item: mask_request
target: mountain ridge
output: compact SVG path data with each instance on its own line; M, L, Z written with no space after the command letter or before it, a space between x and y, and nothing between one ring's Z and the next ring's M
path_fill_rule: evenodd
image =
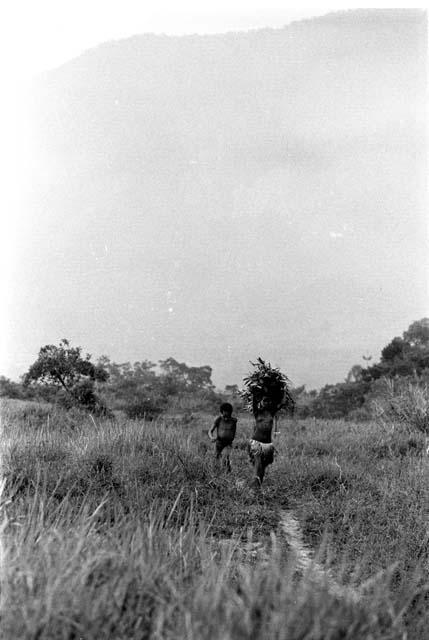
M158 40L166 39L177 40L191 39L198 40L221 38L225 36L234 36L242 34L257 34L276 33L326 24L340 25L344 23L355 24L360 16L364 21L374 25L380 20L386 27L386 21L396 25L399 19L404 23L419 24L425 33L427 27L426 23L427 17L427 10L419 8L410 9L400 8L391 8L389 9L350 9L334 11L318 16L294 20L280 27L265 27L231 30L215 33L193 33L175 34L146 32L138 33L122 38L109 39L85 50L80 54L53 68L39 74L35 82L36 83L69 65L93 52L99 52L107 47L129 43L135 43L143 38Z
M286 369L294 381L313 385L338 380L363 352L380 349L392 335L423 315L426 254L425 229L425 14L419 11L363 12L301 21L282 28L203 36L139 36L104 44L53 71L35 84L29 105L34 123L28 219L18 277L23 291L31 292L25 301L40 324L30 342L17 323L17 341L23 353L65 335L98 354L105 353L118 360L172 357L182 361L210 362L225 382L235 382L254 350L281 365L298 343L316 353L324 340L333 349L332 361L318 362L315 373L295 355ZM317 368L332 371L331 381L318 379ZM26 315L24 301L16 303L15 316ZM338 297L332 303L332 278L338 280ZM314 305L314 281L321 296ZM376 318L377 291L381 307Z

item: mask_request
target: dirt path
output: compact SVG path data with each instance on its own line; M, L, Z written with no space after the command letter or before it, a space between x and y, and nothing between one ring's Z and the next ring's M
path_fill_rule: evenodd
M299 523L292 511L281 510L280 515L280 529L286 542L294 555L294 561L297 571L304 573L308 572L314 582L328 587L330 593L337 597L344 598L351 601L356 602L361 599L361 589L358 590L339 584L332 574L330 570L322 566L318 561L314 559L314 554L310 548L305 544L302 531Z

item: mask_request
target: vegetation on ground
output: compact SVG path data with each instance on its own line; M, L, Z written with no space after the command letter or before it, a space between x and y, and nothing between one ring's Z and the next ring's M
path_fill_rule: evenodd
M307 391L304 386L294 389L294 395L297 407L297 414L301 417L333 418L370 419L374 417L374 404L386 397L386 381L393 381L397 389L411 386L423 388L426 396L429 388L429 318L424 318L412 323L407 330L403 332L402 337L394 337L388 345L382 349L380 361L364 367L360 365L352 366L345 380L336 384L328 384L318 391ZM367 356L363 358L369 362L373 357Z
M277 454L261 492L250 489L251 471L245 448L253 427L237 385L228 385L222 394L213 388L210 366L192 367L170 358L155 365L151 361L117 364L104 357L96 363L66 341L44 347L20 384L1 377L0 392L4 398L2 409L2 490L0 513L2 544L2 632L10 640L189 639L208 640L271 639L286 640L395 639L424 640L429 626L428 446L429 428L429 319L422 319L382 350L381 361L365 368L354 366L345 382L308 393L304 387L290 390L297 407L295 418L281 416L280 435L275 441ZM232 401L239 420L231 474L218 468L207 435L220 401ZM289 393L289 381L261 359L245 383L248 389L265 389L267 375L277 391Z
M4 489L2 499L3 580L2 631L9 640L80 638L87 640L140 638L233 640L241 638L331 640L363 638L424 639L429 625L428 595L428 458L424 455L425 433L382 415L381 422L357 422L281 419L281 434L276 440L277 458L269 470L263 492L252 492L247 485L251 472L244 448L251 431L251 418L241 415L231 475L218 469L206 433L214 416L201 413L191 422L169 415L151 421L95 418L85 412L63 410L57 405L4 401L2 425ZM304 569L282 523L285 512L298 523L304 545L313 552L313 562Z

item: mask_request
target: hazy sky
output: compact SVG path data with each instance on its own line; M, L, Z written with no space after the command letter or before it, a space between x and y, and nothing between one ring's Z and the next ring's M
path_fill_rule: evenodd
M37 2L19 0L7 4L2 10L3 34L3 49L13 55L13 64L10 68L14 77L19 74L25 77L56 66L78 55L83 51L107 40L127 37L135 34L153 32L179 35L189 33L213 33L248 29L266 26L280 27L291 21L323 14L336 8L345 8L344 4L330 4L328 8L312 8L300 3L300 8L293 8L278 0L266 3L242 0L210 2L188 0L151 2L136 0L113 1L109 0L66 0L41 0Z
M25 243L29 246L28 228L34 229L34 220L29 226L20 196L23 176L28 176L25 158L27 141L32 134L31 125L25 118L26 82L37 73L57 66L102 42L148 32L173 34L212 33L261 27L280 27L294 20L320 15L336 9L335 5L319 9L283 9L280 2L271 2L267 8L258 3L218 3L215 11L203 3L156 3L156 11L139 2L56 2L16 3L8 8L10 29L6 29L3 43L12 62L8 67L9 100L3 101L6 126L2 169L9 174L2 197L5 210L9 212L6 229L2 236L3 303L7 311L19 297L36 295L30 290L16 291L17 255L22 256ZM427 314L424 286L419 286L419 299L409 300L404 289L405 284L398 273L398 284L404 297L403 314L393 313L390 324L381 330L377 325L377 290L370 288L364 309L365 318L348 317L345 308L335 309L326 318L326 309L317 298L317 284L298 271L295 276L302 279L302 283L315 298L312 313L321 313L320 328L327 333L325 366L315 365L312 359L312 339L308 339L315 326L308 318L309 308L297 306L285 321L285 330L293 332L295 345L283 345L290 357L301 363L294 370L295 383L307 382L311 386L339 380L347 368L346 358L350 357L350 367L359 355L364 341L353 336L353 326L360 336L374 328L374 336L368 335L367 345L372 354L384 346L384 340L406 329L406 324ZM271 208L274 213L282 199L296 199L290 206L317 210L318 203L326 204L329 194L321 188L309 191L298 166L290 170L286 187L283 170L273 165L267 177L259 176L257 188L244 184L234 190L233 211L238 220L244 210L255 216L254 234L259 234L256 218L258 207ZM3 317L2 344L0 374L16 377L33 361L40 346L39 335L46 342L56 342L64 336L41 331L34 305L28 304L29 316L20 319L28 328L28 338L20 343L16 340L15 317ZM401 163L407 163L407 154L402 156L401 147L407 140L388 126L400 120L404 97L393 93L379 96L377 119L372 122L375 132L384 129L384 153L394 154L393 165L401 172ZM237 373L248 361L239 354L227 356L229 370L224 377L221 358L216 362L216 349L212 346L206 355L189 344L190 357L185 352L173 353L173 346L167 342L170 353L163 353L163 337L160 333L159 357L171 355L195 364L213 364L215 382L240 382ZM357 182L349 175L347 162L342 162L329 176L334 176L336 199L333 211L359 206L359 199L366 202ZM333 251L350 252L350 265L358 258L351 243L345 248L337 249L344 238L363 231L350 228L354 225L338 217L338 225L325 230ZM311 139L312 154L317 146L322 159L326 140L314 122L314 128L300 120L299 114L294 114L298 145ZM95 341L88 333L88 343L80 333L82 346L97 356L104 352L118 360L145 358L146 353L130 353L131 343L124 343L124 354L102 349L102 335ZM335 313L343 314L343 339L350 343L350 354L341 353L331 370L329 355L338 350L330 324ZM367 142L363 138L353 152L358 174L377 173L377 163L367 162ZM338 304L334 291L339 286L362 295L358 290L360 273L347 273L347 285L337 280L334 260L331 274L333 307ZM260 349L277 364L282 364L284 357L280 355L276 362L276 349L262 340L251 329L248 335L249 348ZM332 123L336 144L354 133L341 130L343 119ZM390 206L393 212L399 203L384 202L386 217ZM380 304L389 304L389 295L380 291ZM360 87L356 85L356 95L350 94L348 100L360 100ZM324 223L316 220L313 233L320 233ZM411 184L402 197L406 197L418 188ZM359 118L355 117L357 138L361 135ZM329 118L331 106L327 104L321 107ZM227 348L228 336L222 336L222 348ZM147 357L157 359L156 346ZM258 149L258 163L266 151ZM412 238L403 245L412 250ZM351 149L337 150L346 157ZM21 299L19 309L25 314L25 305ZM190 340L186 325L183 329L186 340ZM389 184L383 184L381 193L385 194ZM380 256L379 270L383 270L383 256ZM56 317L61 318L61 308L57 308ZM249 352L249 359L260 354ZM411 115L404 112L405 123ZM399 244L393 251L403 251ZM371 269L368 265L367 274L371 278ZM368 244L373 241L368 232ZM417 277L422 281L421 269ZM57 326L65 326L61 319Z
M16 253L15 247L25 233L26 215L20 196L25 179L27 143L32 134L32 124L28 119L25 107L28 82L40 73L53 68L77 56L87 49L109 40L129 37L134 34L149 32L175 34L220 32L269 26L278 27L293 20L321 14L329 10L305 8L305 2L300 9L286 8L285 3L274 0L268 4L252 0L217 1L215 9L212 2L174 0L151 3L140 0L38 0L19 0L4 4L1 13L1 40L0 47L3 88L0 106L3 151L0 157L0 171L5 178L2 190L1 236L0 241L1 288L2 304L5 311L0 319L0 372L15 376L22 373L22 364L14 366L16 347L11 340L10 324L14 321L6 314L13 298Z
M13 81L56 66L78 55L83 51L109 39L124 38L134 34L153 32L171 34L200 33L213 33L265 27L280 27L292 21L356 7L353 3L343 2L326 4L303 2L294 7L280 0L271 0L265 3L258 0L219 0L215 3L205 0L161 0L151 3L140 0L38 0L17 0L3 4L2 10L2 49L6 55L7 62L4 71ZM390 8L407 6L393 1L386 3L380 2L375 6ZM367 8L371 6L364 2L358 4L358 8ZM412 7L426 5L413 2Z

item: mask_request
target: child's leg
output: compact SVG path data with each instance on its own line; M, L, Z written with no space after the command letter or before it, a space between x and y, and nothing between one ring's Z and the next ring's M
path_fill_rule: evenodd
M255 486L260 487L262 484L264 478L266 466L265 466L262 455L256 455L255 458L254 466L255 476Z
M260 486L261 486L265 475L266 470L269 465L273 463L274 457L274 449L261 453L255 456L255 466L254 464L255 472L255 476Z
M231 448L232 447L228 446L224 448L223 457L223 462L225 467L228 472L231 472L231 459L230 461Z
M224 441L216 441L216 460L221 463L223 467L226 467L227 471L231 471L230 455L230 451L231 447L230 444Z

